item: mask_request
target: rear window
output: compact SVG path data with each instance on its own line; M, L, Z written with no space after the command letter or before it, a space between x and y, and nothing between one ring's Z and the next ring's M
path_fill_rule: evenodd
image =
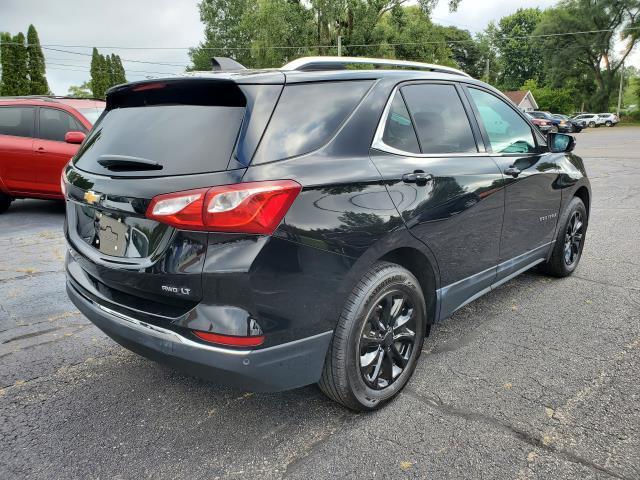
M75 159L75 167L89 172L107 175L130 176L164 176L213 172L225 170L231 157L246 108L234 106L163 105L109 109L95 126ZM153 161L160 165L162 169L154 170L112 171L99 164L100 160L123 157Z
M286 85L254 158L253 163L258 164L292 157L308 153L321 147L334 135L349 115L359 103L372 84L372 81L350 81L346 82L328 82Z
M32 137L34 128L34 113L35 109L31 107L0 107L0 134L24 137Z

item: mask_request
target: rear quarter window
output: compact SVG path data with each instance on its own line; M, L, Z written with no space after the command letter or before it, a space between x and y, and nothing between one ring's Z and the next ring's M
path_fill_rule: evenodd
M272 118L266 130L253 160L253 164L257 164L284 159L308 153L321 147L332 137L359 103L373 83L372 81L344 81L342 82L325 82L301 84L293 84L285 86Z

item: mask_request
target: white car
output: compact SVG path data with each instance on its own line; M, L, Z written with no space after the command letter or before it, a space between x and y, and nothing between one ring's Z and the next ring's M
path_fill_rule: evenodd
M597 114L597 124L600 125L604 125L608 127L612 127L619 123L619 119L616 114L608 113L599 113L601 114Z
M574 117L574 120L580 121L580 124L586 127L595 127L599 126L605 122L599 123L599 116L596 114L581 114Z

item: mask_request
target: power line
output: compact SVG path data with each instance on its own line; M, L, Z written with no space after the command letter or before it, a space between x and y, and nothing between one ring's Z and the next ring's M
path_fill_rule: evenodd
M164 75L176 75L176 73L168 72L147 71L145 70L132 70L126 69L125 68L126 72L141 73L155 74ZM46 65L52 65L69 67L82 68L90 72L91 68L89 67L85 67L81 65L64 64L51 62L45 62ZM102 72L105 72L105 70L98 69Z
M325 48L336 48L336 45L310 45L288 46L259 46L257 45L245 47L144 47L122 46L101 46L79 45L47 44L38 44L44 49L79 55L90 56L92 54L57 49L52 47L69 48L80 48L114 50L188 50L192 49L209 50L239 50L262 49L302 49ZM640 30L640 27L630 27L623 29L605 29L581 31L569 32L562 32L545 34L512 36L502 37L506 39L548 38L552 37L565 36L623 31ZM469 40L447 40L420 42L385 43L369 44L353 44L343 45L343 47L367 47L391 45L412 45L446 43L462 43L473 42L476 40L471 39ZM120 60L141 63L163 64L169 66L183 66L174 64L153 62L145 62L137 60L125 59ZM22 45L17 42L2 42L0 44L11 45Z

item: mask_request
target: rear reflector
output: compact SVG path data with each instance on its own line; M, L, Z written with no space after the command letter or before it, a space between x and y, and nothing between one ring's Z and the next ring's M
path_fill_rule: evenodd
M154 197L147 210L146 217L179 228L197 230L242 233L271 234L275 230L301 190L301 185L291 180L280 180L276 181L250 182L165 194Z
M248 347L253 347L261 345L265 340L265 336L248 336L248 337L224 335L201 331L194 330L193 333L199 338L205 341L212 343L229 346Z

